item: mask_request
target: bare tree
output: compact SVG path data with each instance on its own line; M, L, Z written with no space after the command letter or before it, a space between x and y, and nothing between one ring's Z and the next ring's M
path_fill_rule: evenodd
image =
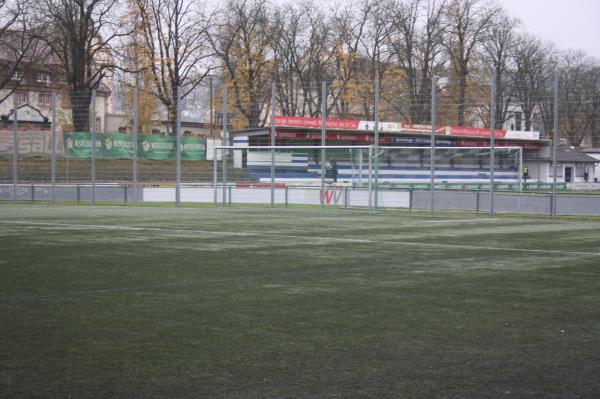
M430 98L432 76L443 69L442 42L445 27L443 19L443 11L446 5L446 0L412 0L408 1L392 1L388 8L392 13L392 22L390 38L390 45L394 54L394 60L401 69L403 76L402 95L406 95L408 100L408 110L403 109L404 101L397 102L397 111L411 123L427 123L430 118L431 103Z
M489 65L495 77L496 95L495 124L495 128L502 129L505 122L509 119L508 112L511 102L514 89L513 80L513 54L516 43L516 30L520 22L516 19L509 16L504 9L500 9L490 20L490 27L486 30L482 44L483 50L482 63Z
M450 59L451 79L456 93L455 97L456 105L456 123L460 126L465 125L465 114L467 106L467 99L468 79L471 73L472 65L476 60L477 51L479 50L494 17L499 12L499 8L493 3L485 3L481 0L451 0L447 8L445 17L448 28L446 32L445 42Z
M43 32L43 28L36 25L36 21L32 17L30 10L31 5L29 0L0 0L0 62L2 66L2 72L0 76L0 103L6 100L22 83L22 79L13 79L17 71L25 74L41 65L41 61L47 53L45 46L40 45Z
M242 115L248 127L258 127L264 125L266 121L266 115L265 110L269 108L270 84L273 74L273 61L269 53L272 48L274 30L269 18L269 9L265 0L231 0L220 12L217 28L211 37L212 46L221 63L224 73L226 84L231 85L233 92L233 102L237 111Z
M333 79L333 68L339 42L334 39L333 28L327 15L314 3L308 1L298 5L288 4L278 9L275 14L275 25L274 54L276 69L274 78L278 89L277 97L280 110L284 115L307 115L315 117L320 114L322 97L320 91L321 81L329 81Z
M378 79L381 83L381 100L385 101L390 93L385 83L392 66L391 61L394 53L390 49L388 38L391 30L391 21L387 14L387 3L381 0L373 2L371 11L368 14L367 22L365 32L359 40L360 44L359 53L362 60L359 64L360 76L365 79L360 91L360 97L362 101L362 110L365 116L372 116L374 112L374 82Z
M587 116L589 123L589 128L591 135L591 142L594 147L600 147L600 65L597 60L593 69L591 72L592 78L589 87L590 91L588 100L591 104L587 109Z
M209 74L214 66L209 63L214 54L210 45L208 28L211 22L211 18L203 15L194 0L134 0L138 8L141 21L140 25L145 46L141 46L142 57L147 60L145 68L150 75L153 82L154 94L166 108L172 135L176 132L178 101L178 87L182 99L192 92Z
M118 38L128 34L123 28L121 20L118 16L118 0L39 0L37 8L37 16L48 25L47 44L60 62L68 89L70 97L74 129L78 132L88 130L91 98L91 90L99 87L104 78L112 72L117 66L115 61L112 45Z
M355 106L353 91L357 89L357 84L364 84L365 77L360 74L362 60L360 52L361 42L366 31L370 16L376 8L377 0L363 0L357 8L348 8L337 11L332 17L332 21L337 39L334 63L334 80L330 88L331 100L328 106L328 114L334 110L338 117L346 117L355 113L360 109Z
M523 114L524 122L524 127L526 131L532 130L536 111L551 111L544 106L548 101L547 96L552 96L551 88L552 72L554 65L552 57L555 51L552 44L545 44L537 38L529 34L522 34L517 39L513 50L514 74L514 83L513 102L519 106Z
M600 78L597 73L593 60L585 53L581 51L566 51L560 55L559 61L560 81L560 125L561 133L566 136L572 146L579 146L585 138L592 136L592 127L594 123L596 107L598 82Z

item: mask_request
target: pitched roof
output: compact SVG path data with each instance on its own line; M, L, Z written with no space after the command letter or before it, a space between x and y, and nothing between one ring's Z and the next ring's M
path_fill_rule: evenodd
M568 148L557 148L557 161L562 162L576 162L595 163L599 161L594 158L590 157L580 150L575 149L567 147Z

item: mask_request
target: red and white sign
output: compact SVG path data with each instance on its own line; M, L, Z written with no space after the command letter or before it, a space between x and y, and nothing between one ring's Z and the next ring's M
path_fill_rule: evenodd
M375 121L369 121L349 120L335 119L326 119L325 124L326 130L345 130L374 131ZM491 135L490 129L484 128L459 127L449 126L438 126L436 129L436 134L442 134L460 137L468 137L489 138ZM391 122L380 122L378 127L380 132L385 133L412 133L427 134L431 132L431 125L406 124ZM275 126L286 127L310 128L317 129L321 128L322 120L319 118L314 118L290 116L275 116ZM540 136L539 132L523 131L517 131L497 129L494 134L496 138L505 139L528 140L539 140ZM283 137L282 133L278 133L278 137Z
M316 128L321 128L322 121L321 118L296 117L294 116L275 116L275 122L276 126L293 127ZM326 130L358 130L360 121L355 120L326 119Z

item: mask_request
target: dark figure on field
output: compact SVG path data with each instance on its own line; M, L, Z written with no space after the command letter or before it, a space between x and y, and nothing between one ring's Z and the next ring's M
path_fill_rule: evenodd
M589 175L587 170L585 170L584 175L584 180L587 184L589 177Z
M330 159L331 173L332 177L334 182L337 182L338 174L337 163L335 159L333 158Z
M528 167L524 167L523 170L523 179L525 183L526 183L529 177L529 172Z
M326 178L330 178L335 182L337 182L338 173L336 160L333 158L331 158L327 161L326 166L326 172L325 176Z

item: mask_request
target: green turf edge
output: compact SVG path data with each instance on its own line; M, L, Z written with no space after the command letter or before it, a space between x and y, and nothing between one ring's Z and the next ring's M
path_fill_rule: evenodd
M490 212L477 212L450 210L436 210L432 213L430 210L418 209L401 209L379 208L372 213L380 215L397 215L406 216L411 215L445 217L489 217ZM187 203L183 202L180 207L185 208L209 208L222 210L231 209L278 209L301 210L308 210L321 211L320 205L304 205L298 204L288 205L276 204L273 208L266 204L245 204L241 203L233 204L224 207L221 203L216 207L211 203ZM21 205L33 205L38 206L42 205L55 206L94 206L90 201L56 201L53 203L47 200L37 200L33 201L27 200L14 201L8 200L0 200L0 205L18 204ZM137 207L155 207L172 208L176 207L175 202L140 202L136 203L130 202L120 202L96 201L95 206ZM494 212L493 217L521 218L542 219L550 219L550 215L544 214L533 214L510 212ZM600 216L592 215L557 215L555 220L579 221L600 221ZM368 212L367 207L353 207L345 208L342 206L333 206L329 205L323 210L328 212L333 211Z

